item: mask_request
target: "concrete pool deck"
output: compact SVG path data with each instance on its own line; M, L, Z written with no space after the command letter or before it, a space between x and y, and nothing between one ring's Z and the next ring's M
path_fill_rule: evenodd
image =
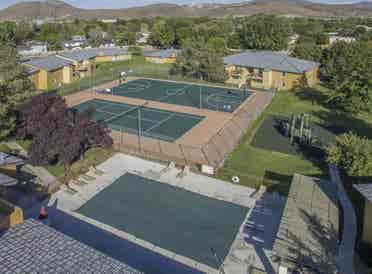
M205 273L220 273L217 269L161 248L127 233L82 215L74 212L97 194L110 185L125 173L130 172L151 179L212 198L225 201L250 208L248 213L237 234L222 266L226 273L247 273L248 268L261 269L273 269L273 265L267 266L269 259L266 250L269 246L275 232L275 225L280 215L280 209L281 200L269 195L265 196L261 201L257 202L252 196L257 190L229 183L187 171L182 177L181 170L174 167L167 168L165 165L118 153L96 168L104 173L99 175L92 171L87 173L91 180L81 179L87 182L83 184L70 184L77 191L74 195L62 188L50 198L50 204L56 204L57 208L79 219L150 250ZM266 226L271 229L265 229L264 235L254 235L257 231L250 230L251 224L256 222L261 226ZM269 210L263 207L270 206Z

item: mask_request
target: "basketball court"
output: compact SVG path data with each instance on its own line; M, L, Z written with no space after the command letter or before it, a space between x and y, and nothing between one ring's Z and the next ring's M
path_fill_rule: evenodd
M112 88L109 92L113 95L122 96L165 103L211 110L216 111L232 113L249 97L251 96L252 92L245 90L240 90L231 88L225 88L203 85L199 85L191 83L174 82L149 79L138 79Z

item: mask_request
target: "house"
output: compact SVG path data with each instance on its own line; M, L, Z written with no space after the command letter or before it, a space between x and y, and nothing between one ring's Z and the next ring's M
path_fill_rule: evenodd
M356 28L362 28L366 30L367 32L372 31L372 27L365 25L357 25Z
M95 48L93 49L88 49L96 54L95 61L97 63L110 62L121 61L130 60L132 57L131 53L126 50L127 49L115 48Z
M310 87L318 82L318 75L319 63L291 57L284 53L268 51L254 51L250 50L237 54L228 56L223 59L228 77L227 83L234 84L240 86L246 84L254 88L267 89L265 90L273 89L277 90L284 89L288 90L293 88L305 79Z
M4 199L0 198L0 231L2 231L15 226L23 223L23 210L19 207L16 206ZM0 173L0 186L6 186L13 185L18 182L17 181L17 180L6 175ZM6 196L5 192L3 195Z
M331 46L335 43L341 41L345 42L346 43L351 43L356 41L357 40L353 37L347 36L342 36L337 33L339 32L330 32L329 34L328 32L329 40L329 46Z
M372 184L354 184L353 186L355 190L357 190L360 194L362 198L363 202L362 222L362 232L361 241L368 244L372 247Z
M95 64L96 53L95 52L88 49L80 49L82 50L77 50L61 52L57 54L57 58L60 58L72 63L72 74L73 80L79 79L88 76L92 75L94 72L96 67Z
M47 43L36 41L31 41L27 43L26 44L25 46L17 47L18 53L22 56L36 56L46 54L48 53L48 50Z
M167 63L175 63L177 56L181 51L182 50L170 49L166 49L164 50L150 51L144 52L144 54L146 61L154 63L164 64Z
M118 19L101 19L100 22L107 24L114 24L118 22Z
M137 32L137 36L136 43L139 44L147 44L148 41L151 33L147 32L139 32L138 34Z
M3 233L0 239L0 257L6 259L6 263L0 263L0 273L99 273L104 274L119 273L136 274L141 272L128 265L101 252L47 225L33 219L28 219L22 223L12 227Z
M61 42L61 46L64 50L79 49L83 48L84 47L88 45L86 37L82 36L73 36L71 40Z
M316 178L295 174L292 181L289 193L275 240L273 247L273 252L279 265L278 273L297 273L299 265L304 273L328 273L326 274L338 273L336 258L338 254L339 246L339 214L337 190L336 185L328 181L324 181Z
M73 62L66 59L55 56L46 56L48 57L36 58L32 59L23 63L29 76L31 80L34 84L37 90L48 90L56 88L63 84L67 84L72 82L73 78Z
M295 46L295 45L297 42L299 38L299 35L298 34L294 34L289 37L288 45L290 48Z
M20 158L6 153L0 152L0 172L4 174L11 175L15 175L21 167L25 164L24 160Z

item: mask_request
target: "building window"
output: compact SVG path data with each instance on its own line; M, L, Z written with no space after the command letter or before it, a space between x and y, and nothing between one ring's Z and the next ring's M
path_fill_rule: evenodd
M284 77L286 76L286 72L281 72L281 76Z

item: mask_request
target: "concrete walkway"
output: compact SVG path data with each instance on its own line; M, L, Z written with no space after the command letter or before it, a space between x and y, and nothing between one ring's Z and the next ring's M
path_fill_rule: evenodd
M25 170L28 171L34 175L37 176L38 180L38 184L42 185L44 187L48 190L49 190L59 185L58 179L47 170L43 167L35 166L29 165L31 164L26 164L24 167ZM16 141L12 140L7 142L6 141L6 145L13 150L14 150L18 151L20 155L26 158L28 158L27 151L24 150Z
M338 191L339 201L343 211L343 232L340 244L339 249L337 260L338 267L341 274L355 274L354 259L354 253L355 243L357 232L356 216L353 205L349 199L342 182L337 167L334 165L330 165L329 168L330 173L332 182L337 185Z

